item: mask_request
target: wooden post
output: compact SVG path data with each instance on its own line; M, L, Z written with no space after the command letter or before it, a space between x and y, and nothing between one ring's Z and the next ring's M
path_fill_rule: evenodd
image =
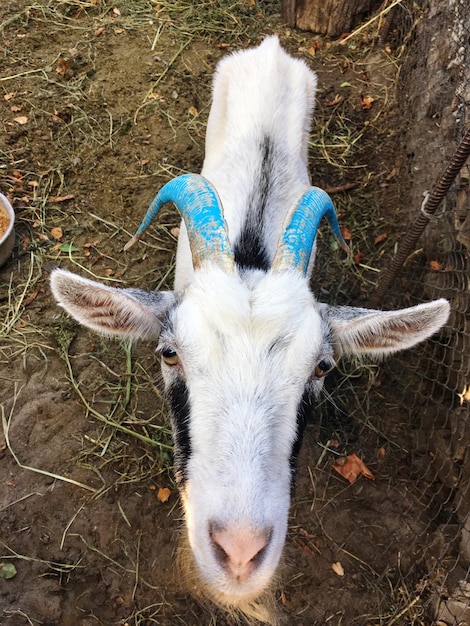
M330 36L336 36L350 32L359 24L373 11L381 5L381 0L283 0L282 8L283 18L289 26Z

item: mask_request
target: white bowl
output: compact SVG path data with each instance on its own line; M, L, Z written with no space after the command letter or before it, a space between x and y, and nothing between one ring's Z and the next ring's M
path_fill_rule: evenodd
M8 199L2 194L0 194L0 211L5 214L6 214L9 219L9 223L7 229L0 238L0 267L5 264L11 255L14 246L15 238L14 224L15 214L13 209Z

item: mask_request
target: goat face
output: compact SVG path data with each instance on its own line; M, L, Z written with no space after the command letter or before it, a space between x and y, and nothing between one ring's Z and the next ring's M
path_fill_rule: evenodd
M304 278L297 272L253 274L247 283L236 273L228 275L209 264L197 272L182 301L169 312L160 336L164 378L173 414L176 472L185 512L189 541L202 577L216 598L229 605L259 594L269 583L278 564L286 534L292 474L304 424L302 400L306 386L319 388L322 382L314 377L317 363L333 362L332 349L326 340L326 326Z

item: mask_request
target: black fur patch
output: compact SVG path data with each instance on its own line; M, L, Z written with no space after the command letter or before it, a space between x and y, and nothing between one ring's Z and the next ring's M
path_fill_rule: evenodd
M187 466L191 453L191 442L189 430L190 411L189 394L186 384L184 380L178 380L169 389L167 393L168 397L168 401L171 408L173 424L175 476L178 488L182 487L187 478L186 472Z
M297 409L297 424L296 437L293 444L290 460L291 473L292 477L292 491L294 487L294 482L298 459L304 434L307 424L313 413L314 409L314 400L311 393L308 389L305 389L301 400Z
M240 234L234 246L235 263L242 269L257 269L268 271L270 267L270 261L264 243L264 224L266 211L270 198L270 190L274 168L275 154L274 146L270 137L266 136L260 146L260 168L252 190L247 202L247 217Z

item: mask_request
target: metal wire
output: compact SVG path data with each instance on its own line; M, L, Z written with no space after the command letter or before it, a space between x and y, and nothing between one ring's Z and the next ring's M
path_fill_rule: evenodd
M403 265L408 257L416 247L416 243L429 222L433 217L438 207L449 190L454 180L470 154L470 127L465 134L443 173L428 198L425 207L425 211L421 210L413 225L404 238L392 262L380 279L376 290L369 301L372 308L377 307L401 270Z

